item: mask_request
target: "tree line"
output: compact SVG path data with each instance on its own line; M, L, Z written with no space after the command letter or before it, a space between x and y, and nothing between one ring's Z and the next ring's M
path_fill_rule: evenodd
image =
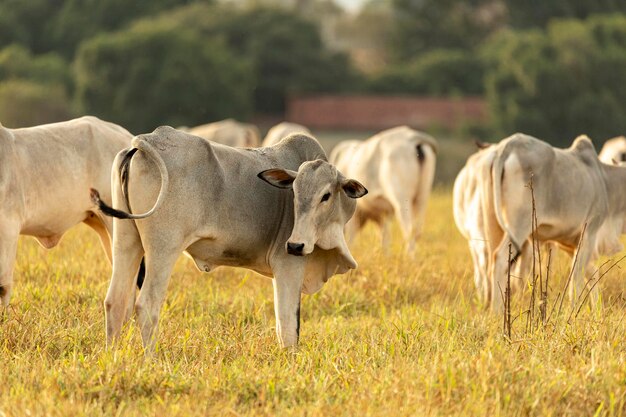
M7 126L26 126L88 113L119 123L136 133L151 130L158 125L193 125L227 117L248 118L254 113L281 114L290 93L328 93L413 94L450 97L485 95L490 109L490 123L481 130L487 137L523 131L561 145L583 132L602 140L626 131L620 107L626 100L626 74L622 69L626 59L626 1L605 0L372 0L351 20L358 37L374 36L385 58L381 69L369 72L355 65L348 48L338 48L324 40L320 31L326 19L313 12L316 0L298 1L295 8L266 4L215 3L209 0L28 0L5 0L0 3L0 121Z

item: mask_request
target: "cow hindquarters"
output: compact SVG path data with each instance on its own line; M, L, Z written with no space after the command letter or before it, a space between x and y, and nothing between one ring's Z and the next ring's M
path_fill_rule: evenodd
M0 219L0 302L2 306L7 307L9 303L13 285L13 273L16 255L18 236L19 238L19 228L16 222L6 219Z
M300 306L301 294L304 277L304 262L302 257L289 256L291 258L282 258L277 265L273 266L274 277L273 281L274 293L274 304L276 320L276 331L281 347L285 348L297 345L299 337L300 319Z

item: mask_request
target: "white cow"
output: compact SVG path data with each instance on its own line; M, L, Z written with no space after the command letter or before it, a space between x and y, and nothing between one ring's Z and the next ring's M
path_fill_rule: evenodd
M495 150L491 147L487 147L470 156L455 180L453 190L453 211L454 219L458 229L468 242L474 268L474 283L481 301L488 301L490 294L488 278L489 249L483 221L482 199L480 175L484 165L490 166L495 156Z
M480 300L486 302L490 301L492 289L488 274L491 254L495 248L490 247L484 221L496 220L487 218L483 209L483 190L490 192L489 184L491 179L490 175L485 179L483 174L489 171L497 153L495 146L480 143L478 152L470 156L454 182L453 195L453 215L458 229L468 242L474 268L474 281ZM522 254L518 256L512 272L511 289L516 292L526 281L532 267L532 241L526 241L522 247ZM497 243L504 237L502 229L492 221L492 234L496 234ZM556 248L549 244L544 244L546 250L554 251ZM543 266L548 265L542 261ZM531 201L527 201L530 206Z
M85 116L74 120L19 129L8 129L0 126L0 227L0 300L4 306L8 305L13 285L13 273L18 237L24 235L34 236L44 248L51 248L56 246L65 232L74 225L83 222L95 230L99 236L108 258L111 259L110 235L113 221L95 210L90 199L89 187L101 188L103 200L111 201L110 184L111 166L116 154L122 149L129 146L132 135L120 126L89 116Z
M263 147L271 146L277 144L279 141L293 133L299 133L306 134L311 136L311 133L309 129L299 124L287 122L282 122L269 129L269 130L262 143Z
M492 222L485 222L489 241L496 242L490 273L493 291L492 307L495 311L501 309L503 303L502 296L506 276L509 242L514 247L514 255L519 254L524 244L532 234L531 215L532 211L530 190L527 186L532 175L538 223L537 236L540 241L554 241L574 258L570 296L573 301L582 293L585 272L591 276L593 262L599 254L611 255L623 249L619 239L624 223L626 212L626 198L622 192L626 181L626 168L601 163L589 138L581 136L567 149L557 149L535 138L521 134L516 134L500 142L495 148L496 154L492 167L487 168L490 181L483 208L505 234L500 238L493 234Z
M345 141L338 144L331 153L329 160L348 176L356 179L367 185L370 194L358 202L355 215L347 226L347 233L350 238L370 220L374 221L381 227L383 247L387 249L389 238L389 219L394 215L399 221L406 244L407 251L413 251L416 238L420 235L424 220L427 201L431 191L435 171L437 143L433 137L405 126L401 126L383 131L365 141Z
M219 143L233 147L258 147L260 144L260 134L258 128L251 124L239 122L233 119L226 119L221 121L205 124L184 130L189 133L217 143Z
M603 146L599 154L599 159L603 162L607 164L622 163L626 162L626 137L622 136L619 136L606 141Z
M121 152L114 163L112 181L114 210L101 202L94 189L93 200L105 213L116 216L113 241L113 274L105 302L108 344L119 335L122 325L131 316L134 298L132 294L133 277L145 252L146 278L135 306L144 344L149 353L154 349L159 314L173 265L180 253L184 251L193 259L200 270L207 272L220 265L244 267L273 278L277 334L282 347L296 345L299 334L300 293L315 294L334 273L343 273L357 266L345 242L343 228L354 212L357 199L368 191L355 180L346 179L335 167L327 162L325 153L317 141L305 135L293 135L268 148L234 148L209 142L168 127L159 127L153 133L137 136L132 143L132 149ZM123 189L128 187L128 200L134 212L147 212L139 215L129 214Z

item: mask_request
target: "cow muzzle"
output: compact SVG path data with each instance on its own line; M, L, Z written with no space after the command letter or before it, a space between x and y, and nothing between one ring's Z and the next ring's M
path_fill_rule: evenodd
M303 243L296 243L290 242L288 241L286 245L287 252L292 255L299 256L304 256L304 250L305 244Z

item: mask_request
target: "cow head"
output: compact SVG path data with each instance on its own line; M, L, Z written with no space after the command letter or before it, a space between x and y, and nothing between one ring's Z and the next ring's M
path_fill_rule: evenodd
M281 188L292 188L294 193L294 208L295 214L293 230L286 244L286 249L289 254L299 256L307 255L313 252L315 245L324 250L336 249L352 263L351 267L356 267L356 263L348 250L343 231L345 225L354 213L356 206L355 199L367 195L367 189L356 180L346 179L332 164L320 159L314 161L309 161L302 164L297 172L284 169L270 169L257 174L260 178L272 185Z

